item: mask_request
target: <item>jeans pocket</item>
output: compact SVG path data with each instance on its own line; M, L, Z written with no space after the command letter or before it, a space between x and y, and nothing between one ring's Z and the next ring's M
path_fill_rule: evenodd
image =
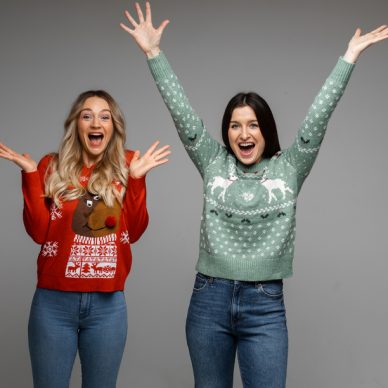
M202 291L206 286L208 282L208 281L207 277L206 277L200 273L197 273L194 284L193 288L193 292L196 293Z
M258 288L258 290L262 292L265 295L269 297L275 298L282 297L283 295L283 284L282 280L274 280L276 281L271 281L267 282L259 283Z

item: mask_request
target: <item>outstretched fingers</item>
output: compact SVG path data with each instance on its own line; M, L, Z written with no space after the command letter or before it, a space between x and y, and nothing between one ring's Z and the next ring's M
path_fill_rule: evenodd
M169 23L170 21L166 19L166 20L163 21L157 29L158 33L162 34L164 30Z
M120 22L120 27L131 35L133 35L134 31L127 27L125 24L121 23Z
M171 154L170 147L170 145L166 145L158 149L157 148L157 147L160 143L160 141L155 141L151 146L146 152L143 157L146 159L150 160L154 166L156 166L160 164L166 163L168 160L166 157Z
M15 159L15 156L17 156L17 153L13 150L2 143L0 143L0 157L2 157L11 161Z
M136 2L135 4L137 13L138 15L139 21L140 23L144 23L145 20L144 17L142 10L139 4L139 3Z
M375 36L373 40L374 43L381 41L388 38L388 27L386 26L382 26L383 28L379 31L374 33Z
M374 30L368 33L367 33L363 36L365 40L371 43L375 43L382 40L386 39L388 36L388 29L387 25L382 25ZM361 36L361 31L358 27L356 34L359 30L359 34L355 36L357 37L357 38Z
M144 157L148 157L152 155L152 154L155 150L159 144L161 142L158 140L154 142L145 153L144 156Z
M158 162L159 162L163 160L169 160L165 158L167 157L167 156L171 154L171 151L170 150L166 150L166 151L159 153L155 155L154 156L154 160Z
M379 33L383 31L383 30L387 28L387 25L383 25L379 27L372 31L370 32L373 34Z
M147 0L146 5L146 21L152 24L152 16L150 3Z
M130 23L131 23L134 28L138 27L138 24L129 12L128 10L125 10L125 15Z

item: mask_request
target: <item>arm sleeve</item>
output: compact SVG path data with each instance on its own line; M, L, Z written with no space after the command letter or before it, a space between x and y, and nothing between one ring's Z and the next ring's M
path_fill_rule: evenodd
M321 143L325 134L328 122L338 102L343 94L353 69L355 65L345 61L340 57L338 62L325 82L310 108L301 126L298 131L297 136L291 147L284 151L285 156L291 165L296 169L298 180L298 191L299 191L305 179L308 175L313 165L319 151Z
M224 148L214 139L213 139L205 128L201 119L193 109L190 104L186 95L177 77L171 68L164 54L162 52L157 56L148 60L149 67L161 95L172 117L179 136L187 152L202 176L203 176L207 166L213 161Z
M134 179L128 176L127 187L124 199L123 208L129 235L130 241L132 243L136 242L143 234L147 227L149 219L148 212L146 206L146 189L145 176L138 179ZM129 152L127 157L128 165L133 156L133 152Z
M24 201L23 216L24 225L27 232L36 243L43 244L48 230L49 222L49 201L44 196L44 179L48 165L51 159L51 155L47 155L39 162L37 171L29 172L22 171L22 189Z

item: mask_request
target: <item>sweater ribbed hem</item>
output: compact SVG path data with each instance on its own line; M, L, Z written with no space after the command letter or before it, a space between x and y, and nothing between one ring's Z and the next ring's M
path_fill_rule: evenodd
M260 281L286 278L292 276L293 272L292 268L293 256L287 256L263 259L253 261L251 260L237 260L230 257L221 257L213 256L201 249L198 261L196 266L196 270L208 276L227 279L245 281Z
M45 275L44 278L40 277L37 284L37 288L43 288L63 291L82 292L106 292L123 291L124 289L125 281L127 276L123 277L119 277L114 279L107 279L105 283L103 280L89 279L82 279L80 282L80 279L72 279L54 276Z

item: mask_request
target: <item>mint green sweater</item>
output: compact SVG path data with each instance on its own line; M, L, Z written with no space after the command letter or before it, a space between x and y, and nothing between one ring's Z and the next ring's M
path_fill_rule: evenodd
M292 145L269 159L264 159L254 165L248 166L242 164L207 132L200 117L193 110L177 78L163 53L148 61L150 69L165 103L171 114L181 140L203 179L204 204L201 222L199 256L196 268L201 273L214 277L250 281L280 279L291 276L294 251L296 202L299 191L317 156L330 117L344 91L354 66L340 58L310 108Z

